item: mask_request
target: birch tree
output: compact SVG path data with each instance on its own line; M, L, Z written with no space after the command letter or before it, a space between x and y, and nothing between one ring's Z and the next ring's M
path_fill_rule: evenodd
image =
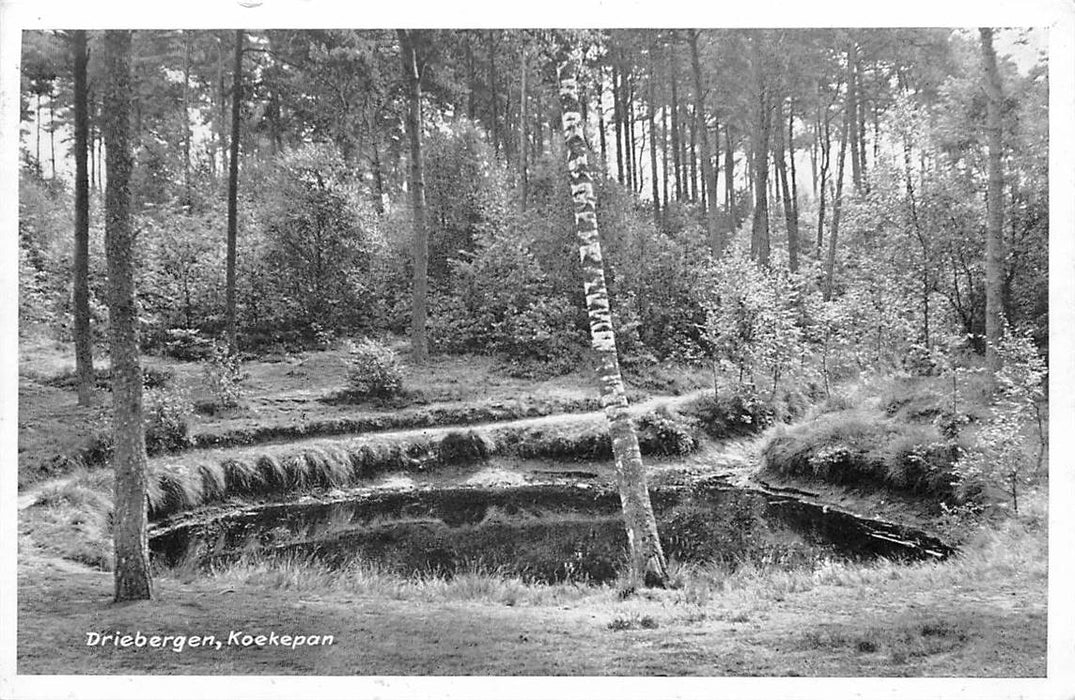
M592 343L597 359L603 404L610 429L616 472L627 534L631 582L652 586L664 586L668 577L665 560L658 535L636 433L631 423L623 381L620 371L597 224L595 194L588 164L587 146L578 93L578 74L581 60L579 56L563 55L558 68L563 133L567 154L567 162L583 276Z

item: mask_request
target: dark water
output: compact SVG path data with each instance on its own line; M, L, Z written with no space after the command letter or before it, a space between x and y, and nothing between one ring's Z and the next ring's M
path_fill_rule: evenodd
M190 563L204 567L252 554L309 557L332 566L345 566L361 558L406 575L436 574L449 576L460 570L496 571L538 581L602 582L615 578L624 565L626 541L617 493L566 486L535 486L506 489L463 488L380 494L346 502L273 505L165 531L150 540L156 563L167 567ZM731 569L748 563L785 567L811 566L822 559L917 558L946 556L951 550L938 541L909 531L832 512L799 501L709 482L686 488L652 490L652 498L665 553L673 559L690 562L718 561Z

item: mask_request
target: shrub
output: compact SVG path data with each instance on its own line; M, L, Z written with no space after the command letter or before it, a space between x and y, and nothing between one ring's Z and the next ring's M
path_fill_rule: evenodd
M189 434L189 421L194 411L193 405L186 390L177 389L156 389L150 388L145 391L144 411L145 437L147 452L151 454L180 450L192 446L192 441Z
M489 456L489 447L480 435L474 431L469 431L465 433L452 431L445 435L439 443L436 450L437 460L440 464L446 465L455 464L466 464L484 461Z
M390 348L372 339L364 339L357 343L353 343L350 352L350 367L347 378L347 390L352 396L364 398L388 398L401 394L403 389L403 371L397 353Z
M684 412L696 419L705 433L714 438L724 438L748 435L763 429L773 421L774 415L771 405L763 401L753 392L741 392L735 394L716 396L706 394L684 408Z
M212 341L202 336L198 329L182 328L167 329L163 342L163 350L166 355L182 361L201 361L211 357L214 350Z
M225 344L213 341L210 354L203 368L203 377L205 386L210 392L216 405L223 408L233 407L238 405L242 396L241 382L248 376L242 371L241 362L238 353L232 353Z
M679 456L689 454L695 450L697 445L694 437L688 427L677 421L664 410L658 409L640 417L637 422L638 436L641 450L646 454L665 456Z

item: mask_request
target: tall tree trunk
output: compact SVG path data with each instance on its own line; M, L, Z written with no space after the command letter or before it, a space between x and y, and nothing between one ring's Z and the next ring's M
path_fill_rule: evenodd
M527 71L526 48L524 43L520 48L520 105L518 156L520 175L520 206L522 211L526 211L528 194L527 149Z
M678 94L678 72L675 59L675 46L674 41L669 46L669 67L671 87L671 124L673 159L673 168L675 176L675 187L676 201L681 203L684 199L683 166L681 156L681 136Z
M867 163L866 134L866 122L867 102L863 85L861 60L857 60L855 65L856 93L858 100L858 119L857 128L859 152L860 174L864 193L869 193L869 184Z
M829 105L824 105L824 117L819 119L819 130L818 135L820 154L819 204L818 215L816 250L819 260L823 249L823 240L828 187L828 176L830 167L831 151L831 118Z
M50 154L50 162L51 174L50 179L55 180L57 175L56 166L55 132L56 128L55 111L55 87L54 82L50 82L49 93L49 112L50 122L49 126Z
M622 112L620 80L619 73L614 62L612 68L612 86L614 105L613 115L614 119L616 139L616 150L617 182L623 186L625 179L624 146L624 117Z
M776 141L774 153L774 162L779 180L786 225L789 260L789 267L792 272L798 271L798 224L788 182L787 169L785 157L785 141L783 129L783 107L782 102L778 100L776 106Z
M771 118L769 101L770 97L761 58L760 37L754 37L753 50L755 59L756 105L755 137L753 147L755 199L751 246L751 257L767 268L769 264L770 248L768 213L768 167L769 159Z
M695 203L699 202L701 196L698 185L697 141L698 135L698 117L697 113L691 113L689 133L690 137L689 148L689 170L690 202Z
M734 155L732 144L732 125L728 122L725 126L725 212L729 236L737 227L735 208Z
M857 82L855 78L855 66L857 62L857 45L852 41L847 56L848 65L847 74L847 115L846 119L850 122L849 133L852 167L852 178L855 192L861 191L862 186L862 175L860 153L858 146L858 115Z
M789 102L787 148L790 171L791 199L794 220L796 223L796 236L798 236L798 228L799 212L796 171L794 139L794 97Z
M88 156L89 178L90 190L97 189L96 156L96 131L93 121L95 112L94 101L94 96L91 90L87 92L87 105L88 111L87 115L88 133Z
M226 263L226 306L225 315L226 333L229 352L233 354L237 352L236 284L237 234L237 209L241 103L242 97L242 63L244 36L243 29L235 32L233 75L231 127L228 190L227 248Z
M688 41L690 46L695 98L695 114L699 124L698 134L699 140L704 198L704 209L706 216L707 234L713 257L719 257L724 247L723 237L718 225L716 185L708 140L708 131L705 115L705 96L698 43L701 30L688 30Z
M75 211L73 278L74 341L79 405L86 406L92 402L95 383L92 353L92 337L89 298L89 190L87 141L88 137L88 104L87 75L88 53L86 30L77 30L72 33L74 100Z
M490 30L487 35L488 41L488 68L491 115L491 132L494 148L494 152L499 158L501 145L500 134L497 88L496 59L496 31Z
M580 117L577 87L578 60L567 59L560 64L558 72L564 136L575 217L593 347L598 361L603 403L608 421L627 535L631 578L635 585L664 586L668 579L667 567L658 535L637 438L630 419L627 400L619 365L597 225L595 196L587 161L587 147L584 134L584 124Z
M636 147L635 116L632 74L628 71L624 76L623 83L626 124L627 130L628 173L632 192L637 192L639 188L638 165L636 158Z
M835 196L833 206L833 217L829 241L828 256L826 262L823 296L824 300L831 300L833 294L835 261L839 225L841 212L845 162L848 143L850 136L852 111L851 113L850 103L843 119L835 187Z
M41 98L40 87L35 93L35 103L36 107L35 118L35 133L36 137L35 146L35 163L38 173L42 174L41 159L41 134L42 130L41 125Z
M374 203L375 209L378 214L384 214L384 196L385 192L384 183L383 168L381 160L380 149L377 141L376 134L371 137L372 159L372 170L374 189Z
M662 105L661 112L661 146L662 168L662 198L663 210L666 216L670 198L669 165L669 157L668 153L669 143L669 136L668 113L667 105Z
M425 362L428 357L428 347L426 330L428 273L428 241L422 147L421 72L418 54L418 30L400 30L396 31L400 40L404 79L408 87L407 129L410 146L410 169L408 185L413 213L414 239L414 251L411 338L413 359L419 363Z
M987 116L986 125L988 149L988 167L986 247L986 364L993 372L1001 368L1001 359L996 350L1003 336L1003 258L1004 254L1002 237L1003 217L1003 188L1001 110L1003 95L993 44L993 29L981 27L980 32L984 67L985 89L987 97Z
M464 37L465 59L468 76L467 111L468 118L473 122L476 117L476 103L475 96L477 88L477 83L475 63L471 41L471 30L463 30Z
M647 118L650 140L650 156L651 184L654 220L655 226L659 229L661 221L661 196L658 177L657 154L657 148L658 140L655 119L655 112L657 108L656 91L656 63L655 59L656 47L655 43L650 45L648 54L649 68Z
M190 127L189 97L190 89L191 45L191 34L186 30L183 34L184 42L184 61L182 101L183 137L183 152L184 158L183 171L184 203L190 205L192 201L190 176L191 164L191 149L192 131Z
M224 35L218 35L217 40L217 74L219 111L217 136L219 141L220 167L221 176L224 170L224 161L227 151L226 141L227 115L227 95L224 77L225 54L224 41Z
M607 177L608 173L607 141L604 102L603 71L596 71L597 89L597 107L599 126L599 132L600 152L602 167L602 174Z
M111 355L111 375L114 410L114 501L113 532L115 556L114 573L114 599L118 602L152 598L152 589L149 564L147 501L147 462L143 427L142 376L139 355L133 261L134 232L130 220L130 176L132 165L130 134L130 105L132 97L130 62L131 31L106 31L104 43L104 63L106 82L104 97L104 129L108 174L106 193L106 256L108 273Z

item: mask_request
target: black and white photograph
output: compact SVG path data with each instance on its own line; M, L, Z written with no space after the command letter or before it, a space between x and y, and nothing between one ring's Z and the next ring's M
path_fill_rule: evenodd
M1029 2L1025 16L967 4L965 12L841 16L838 4L783 13L771 2L735 16L682 3L619 15L612 4L531 6L518 17L464 4L364 9L308 0L152 8L118 3L71 5L3 0L0 152L4 293L1 384L3 697L494 697L1075 698L1070 596L1073 256L1072 223L1073 5Z

